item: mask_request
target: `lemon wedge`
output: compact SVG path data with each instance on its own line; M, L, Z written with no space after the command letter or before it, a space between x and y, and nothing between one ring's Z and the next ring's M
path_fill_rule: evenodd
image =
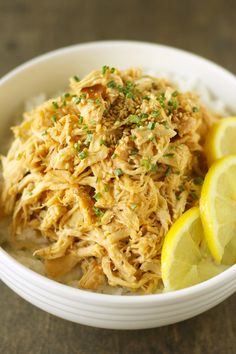
M212 255L217 262L231 265L236 262L236 155L230 155L215 162L210 168L205 178L202 188L200 200L200 205L201 217L205 234L205 237Z
M229 118L224 118L219 121L213 125L210 131L206 140L205 149L206 154L209 166L216 160L223 157L227 155L236 154L236 117L227 117Z
M203 227L201 221L199 208L195 207L185 212L172 226L166 235L162 251L161 264L162 277L164 285L166 291L171 291L191 286L208 279L209 279L227 268L225 266L215 264L211 257L204 239Z

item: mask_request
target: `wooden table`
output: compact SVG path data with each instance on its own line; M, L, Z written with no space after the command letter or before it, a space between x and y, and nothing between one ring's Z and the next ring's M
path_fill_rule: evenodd
M131 39L156 42L174 46L195 52L217 62L236 74L236 33L235 29L236 11L236 0L222 1L218 0L196 1L180 0L182 1L122 0L117 1L93 0L60 0L56 1L42 0L38 2L27 0L0 0L0 76L17 65L35 56L56 48L76 43L104 39ZM0 288L0 354L66 354L93 354L127 354L171 353L178 354L236 354L236 294L217 307L193 319L178 324L156 329L139 331L118 331L95 329L67 322L45 313L21 299L1 283Z

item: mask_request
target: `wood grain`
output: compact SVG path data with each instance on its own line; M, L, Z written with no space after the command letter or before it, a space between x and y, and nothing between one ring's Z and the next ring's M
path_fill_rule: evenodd
M216 61L236 74L236 33L235 29L236 11L236 0L223 1L219 0L197 1L182 0L169 2L150 0L141 1L135 0L99 0L69 0L42 0L38 2L27 0L0 0L0 76L21 63L35 56L56 48L81 42L106 39L131 39L156 42L174 46L194 52ZM179 354L236 354L236 294L215 308L195 318L178 324L155 329L139 331L117 331L96 329L71 323L52 316L34 307L23 300L1 283L0 288L0 354L9 354L118 354L122 353L137 354Z

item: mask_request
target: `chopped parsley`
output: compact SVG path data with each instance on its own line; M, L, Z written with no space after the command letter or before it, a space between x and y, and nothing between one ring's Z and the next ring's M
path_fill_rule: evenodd
M130 155L133 156L138 154L138 149L135 148L131 150Z
M82 93L81 95L80 93L80 98L81 100L86 98L87 94L86 96L86 93Z
M113 67L110 69L111 74L112 73L114 73L116 69Z
M45 131L42 131L42 136L44 136L48 134L47 130L43 130Z
M135 97L131 92L127 92L129 93L126 93L126 98L130 99L134 99Z
M141 119L144 119L148 118L148 114L146 113L141 113L140 116Z
M133 93L134 85L131 81L127 81L125 86L124 87L120 86L119 87L119 91L125 93L123 94L127 97L126 98L130 99L134 99L135 98Z
M199 176L198 176L194 178L193 181L195 185L202 185L204 180L203 177Z
M160 115L160 111L158 110L156 110L152 112L152 116L155 117L161 116Z
M146 171L149 171L151 168L151 163L150 159L143 159L140 161L140 165L145 168Z
M157 171L157 165L150 162L152 161L149 159L143 159L140 161L140 165L145 168L146 171L150 171L153 172Z
M81 102L81 98L77 96L76 96L72 98L73 103L78 104Z
M94 135L90 132L88 132L86 139L84 143L85 145L89 145L92 140L93 136Z
M131 207L133 210L137 208L137 204L133 203L131 203Z
M100 142L100 146L105 145L106 147L107 143L106 140L102 138L101 137L99 144Z
M57 118L56 115L53 115L51 118L51 119L55 124L57 122Z
M97 206L93 206L93 208L94 212L97 217L101 217L105 214L104 213L101 209L96 207Z
M168 106L172 108L172 110L177 110L178 106L178 104L177 100L172 99L168 101Z
M176 89L172 94L172 97L176 97L179 93Z
M82 129L83 130L87 130L88 129L88 125L84 125Z
M109 186L110 185L106 184L104 186L104 192L108 192L109 190Z
M165 172L165 176L168 177L171 173L172 170L171 166L168 166Z
M129 122L134 123L139 125L141 121L141 118L137 115L130 115L128 118Z
M130 139L131 137L131 141L132 139L133 141L137 139L137 136L135 135L131 135Z
M109 66L105 65L102 67L102 73L104 76L109 68Z
M84 116L80 115L78 121L79 119L79 124L82 124L83 122L83 117Z
M102 194L99 192L94 195L94 199L97 201L98 200L102 197Z
M113 153L111 157L113 159L115 159L117 156L117 154Z
M73 77L74 81L79 82L80 80L78 76L76 75Z
M73 145L75 149L79 152L81 150L81 146L80 142L76 142L78 143L74 143L74 145Z
M197 107L193 107L192 110L192 112L197 113L195 112L199 112L199 108Z
M159 123L162 124L167 130L169 127L168 122L167 121L163 121Z
M190 193L190 194L192 198L192 199L197 200L198 198L197 194L193 191L191 192Z
M116 88L116 84L114 80L112 80L108 82L107 87L112 89Z
M151 164L150 172L151 171L152 172L156 172L157 170L157 164Z
M144 100L150 101L150 97L148 96L144 96L143 99Z
M149 137L149 141L154 141L156 137L153 135L152 135Z
M148 129L150 130L154 130L156 124L154 123L156 122L149 122L147 126Z
M165 108L165 95L166 94L162 93L157 97L157 99L159 102L162 108Z
M58 109L59 107L58 103L54 101L53 100L52 104L55 109Z
M80 159L82 160L86 158L88 156L88 152L85 150L83 150L79 155Z
M66 92L68 93L64 93L64 98L66 98L70 97L70 93Z
M123 170L120 168L119 168L114 171L114 172L117 177L119 177L123 175Z

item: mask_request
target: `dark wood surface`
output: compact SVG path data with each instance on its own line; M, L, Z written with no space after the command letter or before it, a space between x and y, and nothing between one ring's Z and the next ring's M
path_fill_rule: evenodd
M223 1L217 0L195 1L181 0L177 1L133 0L96 0L58 0L25 1L15 0L0 0L0 76L21 63L35 56L56 48L81 42L105 39L131 39L156 42L179 47L202 55L218 63L236 73L236 0ZM91 328L64 321L48 314L27 303L12 292L4 284L0 283L0 354L7 354L86 354L121 354L177 353L182 354L236 354L236 295L210 311L185 322L161 328L139 331L114 331Z

